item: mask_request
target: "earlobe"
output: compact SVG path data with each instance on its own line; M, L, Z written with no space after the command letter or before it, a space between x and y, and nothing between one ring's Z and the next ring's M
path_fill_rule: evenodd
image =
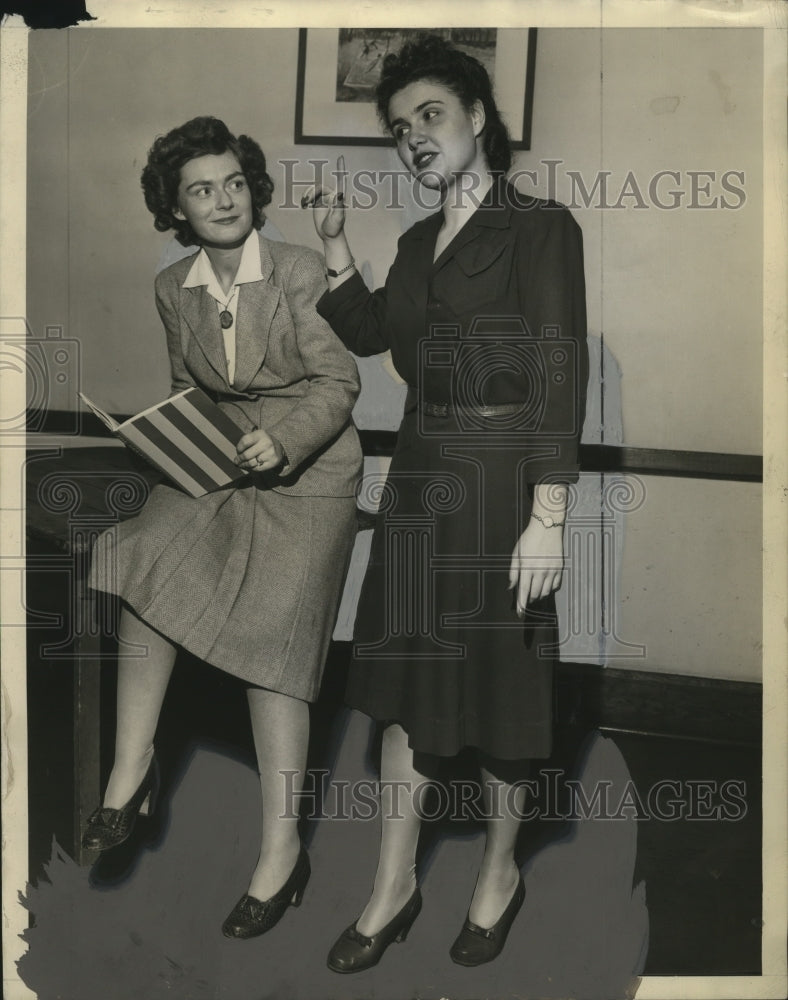
M172 215L180 221L185 221L185 216L178 205L172 208Z

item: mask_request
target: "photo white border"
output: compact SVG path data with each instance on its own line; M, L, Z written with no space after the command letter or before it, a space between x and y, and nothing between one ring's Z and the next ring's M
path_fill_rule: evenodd
M636 996L649 1000L680 998L783 998L787 992L785 937L788 912L788 868L786 864L786 745L788 635L784 626L788 548L788 487L786 370L788 298L785 279L788 220L786 213L786 45L788 41L788 8L781 0L699 0L693 3L676 0L576 0L571 4L556 0L498 3L482 0L430 3L401 0L391 10L338 2L269 0L265 8L255 2L226 1L217 15L216 4L175 0L153 10L142 0L88 0L88 11L97 18L78 30L100 30L104 27L216 27L219 16L223 27L312 27L395 23L411 27L441 25L568 27L758 27L764 28L764 505L764 611L763 974L759 977L644 977ZM0 581L2 680L3 924L3 995L9 1000L35 996L17 978L14 965L26 948L18 935L27 927L27 913L17 899L27 880L27 824L24 595L24 438L4 436L0 453L0 536L3 545ZM4 247L0 272L0 317L25 317L25 245L27 30L19 17L12 17L0 28L0 230ZM23 381L0 370L0 401L3 416L24 412Z

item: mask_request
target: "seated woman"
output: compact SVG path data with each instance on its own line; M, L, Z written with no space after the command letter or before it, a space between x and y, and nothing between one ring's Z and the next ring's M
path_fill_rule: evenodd
M315 251L268 240L256 233L273 190L262 150L251 138L234 136L217 118L199 117L155 140L142 176L145 199L160 232L173 228L181 244L199 244L199 253L169 266L156 277L156 302L165 328L174 391L200 385L246 431L238 443L239 482L196 499L167 484L157 485L139 516L103 534L94 551L90 584L123 600L119 633L118 704L115 760L101 808L92 815L83 842L86 849L107 850L126 840L139 813L146 811L158 780L153 736L177 651L180 647L246 682L262 792L262 838L259 859L247 890L222 927L227 936L251 937L269 930L302 894L311 870L291 804L284 801L283 771L298 773L293 792L298 793L305 769L309 728L308 703L316 698L355 535L355 491L361 467L361 451L350 415L360 387L355 363L314 306L326 287L323 263Z

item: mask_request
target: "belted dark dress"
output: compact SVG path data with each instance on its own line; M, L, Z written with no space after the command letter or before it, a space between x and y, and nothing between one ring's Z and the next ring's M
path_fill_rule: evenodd
M394 366L410 388L374 532L369 565L360 597L346 701L379 721L401 723L415 751L449 757L469 745L504 760L549 756L552 736L552 673L559 640L553 595L530 606L524 621L517 616L508 580L511 552L529 520L534 484L541 481L572 483L578 479L578 444L583 423L588 372L582 233L565 206L524 196L501 178L445 250L432 261L442 213L418 223L402 236L384 288L369 292L358 273L319 300L317 308L352 352L362 356L390 350Z

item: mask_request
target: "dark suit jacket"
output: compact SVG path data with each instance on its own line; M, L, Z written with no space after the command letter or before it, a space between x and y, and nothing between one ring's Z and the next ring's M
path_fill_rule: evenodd
M174 392L196 384L219 398L221 407L247 431L256 425L275 436L284 446L288 464L268 477L272 488L297 495L353 496L362 462L357 433L349 417L361 386L354 360L314 308L326 285L321 256L310 249L268 240L259 235L262 280L242 285L236 322L236 367L233 385L229 383L218 309L204 286L184 288L183 283L194 261L194 256L178 261L157 275L155 286L157 306L166 330Z
M443 214L439 212L413 226L402 236L384 288L369 293L358 273L318 301L317 308L353 352L362 356L389 350L399 374L425 400L463 405L517 403L523 404L522 442L537 458L527 464L527 477L532 483L546 475L576 481L578 445L584 419L588 369L585 293L581 231L565 206L524 196L503 180L495 182L482 203L434 263L433 254Z

